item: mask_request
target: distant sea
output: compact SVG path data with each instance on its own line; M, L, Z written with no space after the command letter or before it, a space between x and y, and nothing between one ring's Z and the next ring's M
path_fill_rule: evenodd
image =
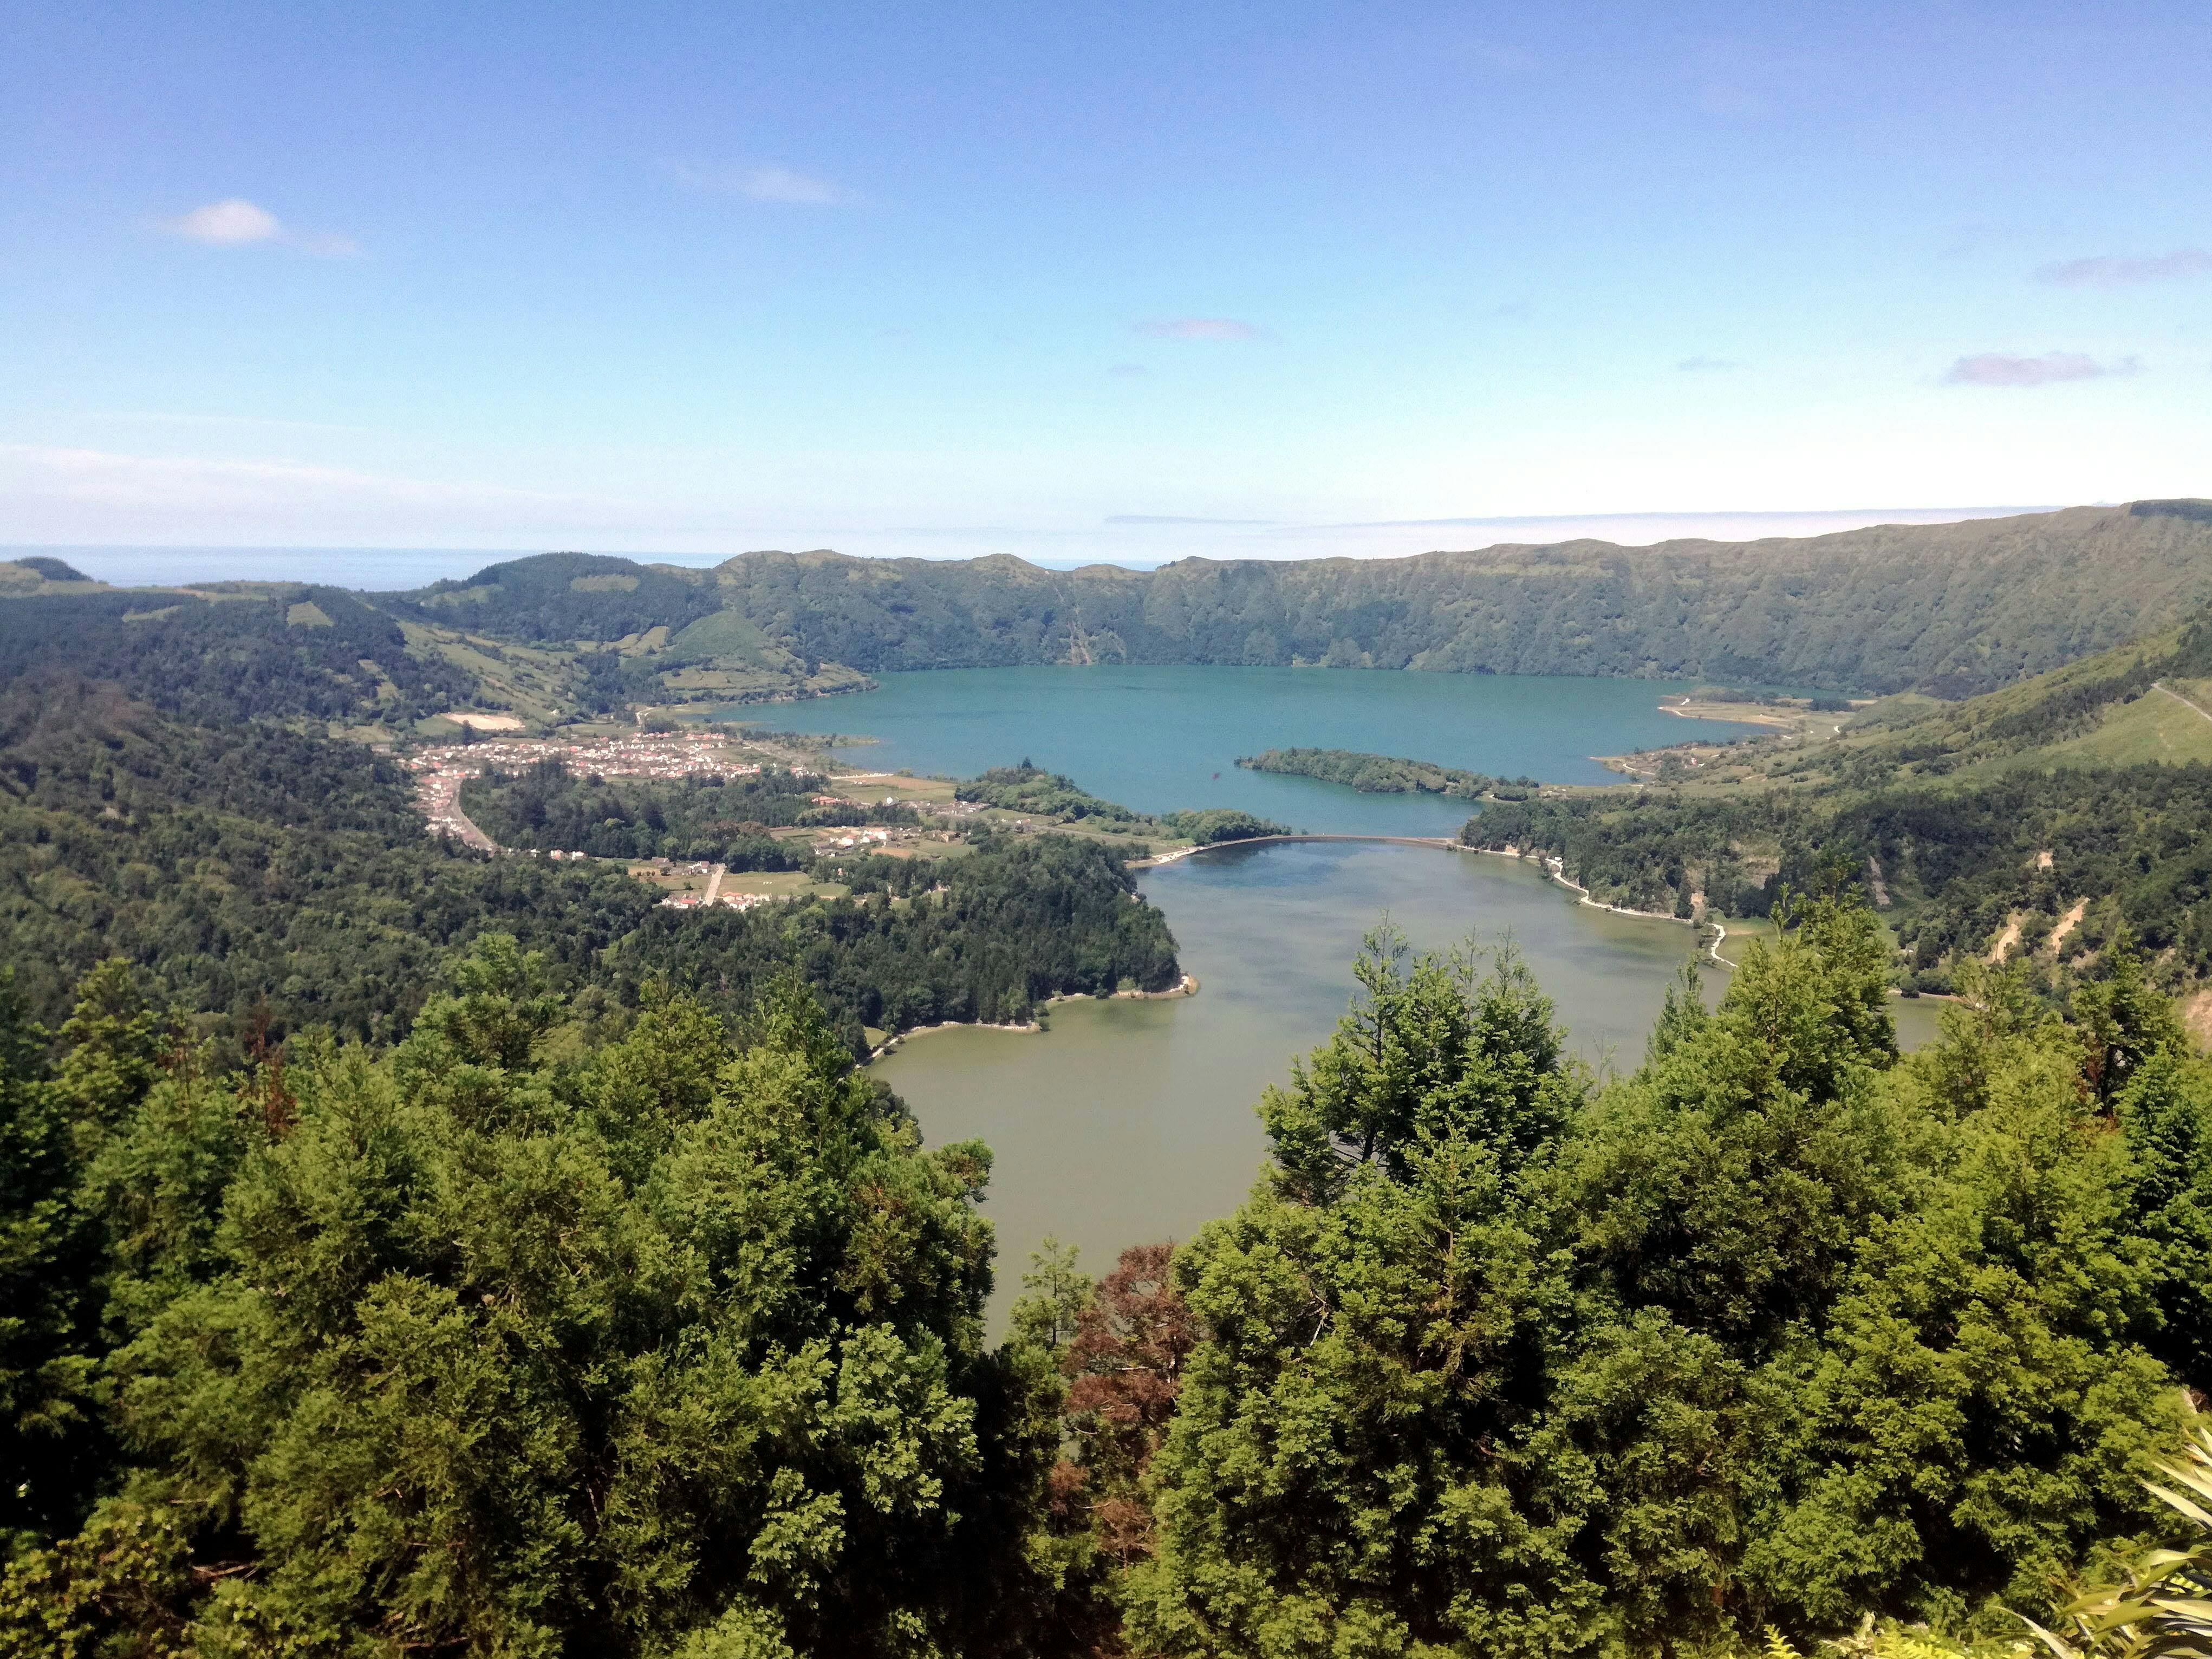
M445 549L234 547L230 546L15 546L0 547L0 560L40 555L62 559L89 577L119 586L166 586L229 580L313 582L362 591L387 592L416 589L440 580L465 578L489 565L530 556L543 550L497 550ZM653 554L623 555L640 561L708 568L723 562L726 554Z
M91 577L118 586L172 586L222 580L294 580L321 583L364 592L407 591L441 580L467 578L491 564L528 557L548 549L501 550L441 549L240 547L234 546L75 546L0 544L0 560L40 556L59 558ZM639 561L708 569L733 556L730 553L623 552L614 556ZM1107 561L1033 558L1029 562L1057 570ZM1166 561L1155 557L1111 560L1130 569L1150 569Z

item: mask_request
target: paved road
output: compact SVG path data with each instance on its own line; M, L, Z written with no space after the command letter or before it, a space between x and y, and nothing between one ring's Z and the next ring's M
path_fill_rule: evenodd
M463 781L459 775L448 774L427 774L418 782L417 806L430 821L433 832L452 835L479 850L495 853L502 849L460 810L459 797Z

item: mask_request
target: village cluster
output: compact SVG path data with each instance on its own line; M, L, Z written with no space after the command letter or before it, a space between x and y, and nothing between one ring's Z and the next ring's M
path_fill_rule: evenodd
M493 769L514 769L557 760L577 770L609 778L677 779L708 773L726 776L750 775L762 770L757 763L732 763L726 758L726 740L709 732L687 730L672 732L643 732L619 738L582 742L504 737L436 745L402 757L400 764L416 775L416 800L433 834L450 836L485 851L501 850L459 810L459 796L465 781ZM585 857L580 852L552 851L554 859Z
M726 757L726 740L715 733L692 729L667 732L644 732L614 738L582 741L503 737L428 747L404 758L402 763L416 773L477 775L490 768L517 769L553 759L605 777L676 779L712 771L726 776L757 774L757 764L731 764Z
M450 836L482 850L561 860L584 860L589 855L580 850L499 847L459 807L459 794L466 781L495 769L509 771L557 759L574 771L602 777L672 780L708 774L734 777L758 774L759 764L732 763L722 741L711 733L686 730L580 742L512 737L482 738L428 748L402 758L401 763L416 775L417 801L432 834ZM705 876L706 888L670 893L660 902L686 911L720 906L745 910L782 896L770 893L723 890L727 871L720 864L657 858L631 861L629 874L645 880ZM816 854L866 850L918 838L916 831L854 827L818 834L810 844ZM916 800L905 803L935 816L957 820L975 813L972 805ZM825 794L813 798L817 805L860 805L848 797ZM897 804L895 796L884 796L884 805Z

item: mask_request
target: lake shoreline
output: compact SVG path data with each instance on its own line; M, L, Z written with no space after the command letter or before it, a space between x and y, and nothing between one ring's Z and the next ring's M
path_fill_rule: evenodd
M1205 994L1180 1006L1085 999L1052 1011L1045 1041L1004 1042L984 1036L902 1044L870 1069L909 1105L929 1146L981 1138L995 1156L988 1205L1006 1261L1018 1262L1050 1232L1103 1271L1130 1243L1191 1237L1209 1220L1231 1213L1268 1158L1268 1141L1255 1106L1271 1087L1288 1087L1292 1064L1328 1040L1358 987L1351 970L1364 935L1388 915L1415 951L1492 948L1510 937L1566 1030L1569 1051L1601 1076L1631 1070L1687 955L1681 935L1570 900L1548 878L1489 860L1410 857L1385 843L1306 842L1173 862L1142 875L1143 894L1170 918L1182 968L1202 981ZM1003 1319L1019 1286L1012 1273L994 1295L993 1317ZM1709 962L1700 970L1709 1003L1725 981Z
M1445 851L1509 858L1522 863L1533 863L1552 880L1576 893L1583 906L1618 915L1698 927L1698 921L1667 913L1647 911L1596 901L1587 888L1564 876L1562 861L1554 856L1522 854L1516 848L1478 848L1449 838L1370 834L1295 833L1242 838L1187 848L1127 863L1130 869L1157 868L1201 854L1239 847L1298 842L1359 842L1431 847Z
M1576 894L1578 907L1629 919L1687 926L1699 931L1710 924L1714 935L1701 954L1719 968L1733 972L1738 964L1718 953L1729 933L1724 924L1716 920L1701 921L1601 902L1590 896L1589 890L1565 877L1556 858L1519 852L1516 848L1477 848L1445 837L1318 833L1297 833L1244 838L1191 848L1127 862L1130 870L1162 869L1203 854L1237 848L1309 843L1370 844L1423 847L1457 854L1498 857L1534 866L1547 881ZM945 1021L899 1033L872 1049L865 1063L870 1064L892 1054L914 1037L939 1031L965 1030L1004 1031L1012 1034L1042 1034L1050 1029L1042 1021L1024 1022ZM1174 999L1195 995L1201 985L1195 975L1186 971L1175 988L1158 992L1119 991L1101 998L1084 994L1065 994L1047 999L1045 1008L1075 1002Z
M915 1028L896 1034L871 1051L866 1064L892 1054L913 1037L939 1031L965 1030L1004 1031L1013 1034L1042 1034L1049 1029L1042 1021L1033 1020L1026 1023L948 1021ZM1162 991L1118 991L1102 996L1077 993L1058 994L1046 1000L1045 1008L1077 1002L1103 1002L1119 1000L1164 1000L1194 996L1201 987L1195 975L1185 971L1176 986Z

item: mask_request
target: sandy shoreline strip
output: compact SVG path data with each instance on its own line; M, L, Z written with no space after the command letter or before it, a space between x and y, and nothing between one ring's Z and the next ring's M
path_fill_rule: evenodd
M896 1034L870 1053L871 1062L892 1052L911 1038L933 1032L959 1030L992 1030L1018 1034L1038 1034L1048 1029L1040 1021L1023 1023L942 1022ZM1176 987L1155 993L1139 990L1118 991L1100 998L1081 994L1065 994L1047 999L1045 1007L1079 1001L1146 1000L1171 1000L1196 994L1200 987L1196 975L1185 972Z

